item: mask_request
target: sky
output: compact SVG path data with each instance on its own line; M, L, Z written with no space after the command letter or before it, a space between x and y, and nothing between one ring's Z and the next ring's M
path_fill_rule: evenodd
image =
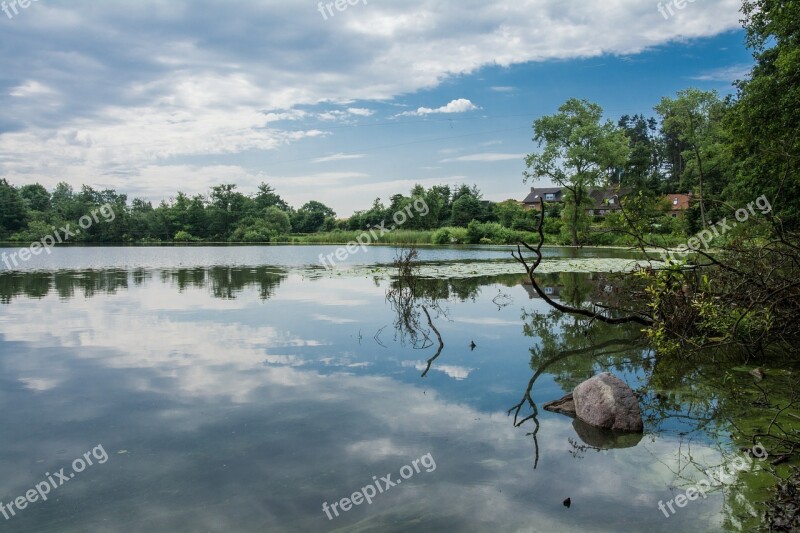
M523 182L524 156L536 150L531 127L536 118L553 113L571 96L600 104L609 120L638 113L652 116L659 100L689 86L732 94L732 81L744 77L753 63L741 29L740 0L705 0L681 4L643 0L570 1L554 0L348 0L337 5L305 0L278 1L208 0L30 0L6 1L0 4L0 177L18 186L38 182L50 189L63 180L77 189L83 184L157 202L185 193L206 194L211 186L234 182L242 193L251 194L265 181L295 208L311 200L325 202L342 217L420 185L475 183L489 200L522 199L530 188L549 182Z

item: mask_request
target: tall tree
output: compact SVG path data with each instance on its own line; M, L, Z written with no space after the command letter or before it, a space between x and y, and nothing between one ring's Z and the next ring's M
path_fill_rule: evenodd
M28 209L44 213L50 209L51 198L49 193L45 187L40 184L39 183L21 186L19 192L22 197L23 198Z
M730 193L740 203L752 201L755 191L766 194L772 203L775 215L779 216L787 229L800 228L800 122L800 8L795 1L761 0L746 0L743 9L748 45L752 48L756 64L749 78L738 83L738 102L728 116L727 124L735 156L743 162L740 178L728 188Z
M254 197L255 202L259 210L264 210L270 207L276 207L284 211L289 211L290 209L289 205L276 193L273 187L266 183L262 182L258 187L258 191Z
M578 246L581 219L585 214L583 207L588 197L588 189L610 179L617 174L627 161L630 149L629 141L624 132L609 121L602 122L603 111L599 105L583 100L572 98L559 107L558 113L538 119L533 123L534 135L533 140L541 148L541 152L528 155L526 159L527 169L524 174L526 180L548 179L566 189L567 218L572 244Z
M22 229L26 226L27 213L25 203L18 190L4 179L0 179L0 232L4 233L9 232L13 232Z
M725 110L725 106L715 91L703 91L693 88L678 91L676 98L664 97L655 108L662 120L662 128L665 133L675 137L687 147L682 155L688 164L681 177L685 186L696 188L698 204L703 228L707 227L706 204L707 188L720 189L720 180L726 177L724 170L730 161L725 149L722 122ZM714 180L717 186L713 187Z

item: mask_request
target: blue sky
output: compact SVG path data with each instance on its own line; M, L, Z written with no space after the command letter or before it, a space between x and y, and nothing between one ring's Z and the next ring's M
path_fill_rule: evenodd
M363 0L323 16L316 1L134 1L42 0L0 15L0 176L17 185L38 182L50 188L60 181L111 189L158 202L180 191L205 194L212 185L232 181L248 194L265 180L296 208L312 199L331 205L342 218L414 185L476 183L490 200L521 199L530 185L522 183L523 156L533 150L531 125L535 118L552 113L570 96L599 102L609 118L638 113L650 114L660 98L690 86L731 93L731 81L744 75L752 62L739 23L738 0L710 0L688 4L665 19L655 1L569 2L545 0Z

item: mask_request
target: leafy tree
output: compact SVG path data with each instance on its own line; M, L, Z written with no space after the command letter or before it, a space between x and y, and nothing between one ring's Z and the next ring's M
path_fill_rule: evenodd
M730 174L730 158L724 143L722 124L726 106L719 98L715 91L704 91L691 88L677 92L677 98L664 97L655 109L662 118L662 130L682 142L687 148L681 155L687 164L681 176L682 189L696 189L702 227L707 227L708 219L706 214L708 197L714 199L724 186L724 182Z
M618 126L623 130L630 141L630 153L622 172L615 184L625 187L629 187L639 192L646 192L654 195L660 192L662 179L660 170L661 166L662 144L658 134L658 126L656 120L652 117L647 119L641 115L625 115L618 121Z
M602 122L602 108L596 104L572 98L561 106L558 113L538 119L533 123L534 135L533 140L542 148L542 152L529 154L526 159L527 170L524 174L525 179L548 179L566 189L565 202L572 206L569 210L565 209L572 245L580 244L579 234L584 224L581 219L588 196L588 189L604 180L609 181L626 163L630 151L629 142L624 132L608 121Z
M484 209L481 200L470 194L461 196L453 202L451 219L452 225L459 227L466 227L471 221L475 220L479 221L483 219Z
M50 194L45 187L37 183L35 184L27 185L20 187L19 192L25 202L27 209L41 212L43 213L49 210L51 205L51 199Z
M23 229L26 225L27 214L25 203L18 190L4 179L0 179L0 232L4 233L8 233Z
M237 223L247 212L252 200L235 190L236 184L223 184L218 186L213 187L210 196L211 202L209 216L209 220L212 234L224 240L228 239Z
M772 203L774 214L780 217L786 229L800 229L800 156L800 35L800 27L797 3L772 0L745 0L743 7L748 44L753 50L756 64L749 79L738 82L738 100L727 117L727 128L730 134L734 157L742 161L742 170L737 180L729 185L728 194L742 206L760 194L765 194Z
M288 234L291 230L291 223L290 218L286 211L276 206L270 206L265 211L264 220L269 228L279 234Z
M331 208L317 201L311 201L305 204L292 215L291 221L293 231L300 233L314 233L322 230L328 225L332 226L336 214Z
M431 204L439 205L437 228L449 224L452 211L452 192L449 185L438 185L430 188L428 194Z
M258 187L258 191L254 197L255 204L259 210L264 210L270 207L276 207L283 211L289 211L290 207L275 191L273 187L266 183L261 183Z

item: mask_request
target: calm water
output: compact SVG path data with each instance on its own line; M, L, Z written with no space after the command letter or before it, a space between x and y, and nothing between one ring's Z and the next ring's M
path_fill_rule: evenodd
M522 400L535 370L546 364L530 395L537 404L554 399L597 371L608 369L638 388L653 356L636 342L636 331L581 326L552 312L526 289L521 276L430 281L422 289L439 304L430 314L446 345L423 378L428 361L437 351L436 337L416 338L404 327L396 305L385 298L393 280L382 277L307 274L319 253L330 253L335 247L197 247L189 248L62 248L19 272L0 272L0 501L7 504L62 468L71 473L73 461L100 445L108 460L89 455L94 464L7 520L0 515L1 531L713 531L721 528L725 500L719 492L690 503L668 519L656 506L679 493L685 456L712 466L719 455L710 435L683 421L657 423L647 408L644 438L613 443L574 426L570 419L543 411L517 428L507 412ZM323 508L390 474L397 483L401 468L426 455L419 472L330 521ZM508 248L423 250L423 259L433 261L502 260ZM601 282L596 276L572 274L547 278L555 294L584 291L588 298ZM396 251L377 247L352 259L365 263L390 263ZM621 252L549 250L549 256L625 254ZM559 357L566 349L578 352L573 358ZM519 420L532 413L525 403Z

